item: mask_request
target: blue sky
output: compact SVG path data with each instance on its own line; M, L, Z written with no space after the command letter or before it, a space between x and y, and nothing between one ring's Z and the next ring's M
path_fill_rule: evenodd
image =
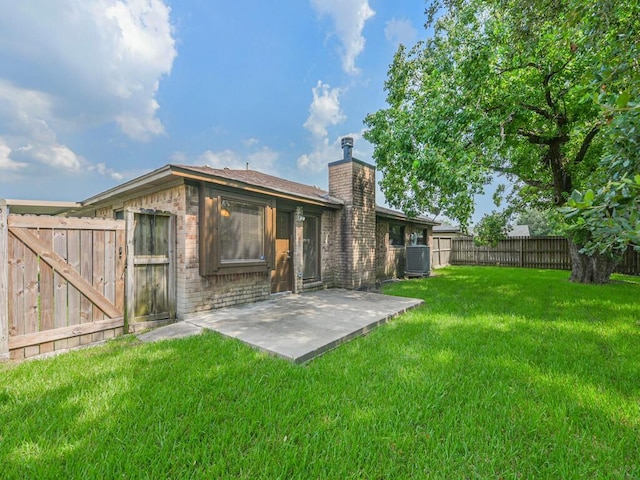
M340 137L355 136L355 156L371 163L373 147L362 138L364 116L385 106L384 80L399 42L409 46L425 36L424 0L284 0L272 2L252 0L233 1L203 0L32 0L26 1L0 0L0 157L0 198L78 201L168 163L207 165L217 167L244 168L247 162L252 169L323 188L327 187L327 163L341 158ZM476 217L487 208L480 204Z

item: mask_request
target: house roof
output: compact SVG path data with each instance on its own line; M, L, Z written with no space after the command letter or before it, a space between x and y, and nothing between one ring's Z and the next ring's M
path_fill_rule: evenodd
M80 203L72 202L46 201L38 200L27 200L5 199L0 199L0 205L5 205L9 207L10 213L18 214L41 215L57 215L68 211L80 207Z
M154 188L184 180L201 181L234 188L295 200L300 200L313 204L336 208L340 207L345 204L342 199L331 196L328 192L317 187L303 184L249 169L217 169L206 166L198 166L169 164L165 166L94 196L82 202L82 207L86 208L110 201L113 197L137 195ZM438 225L438 223L424 216L410 218L401 212L378 206L375 211L377 216L426 225Z
M508 237L529 237L530 235L529 225L516 225L512 227L512 228L507 234Z
M439 225L434 227L434 232L441 233L461 233L461 230L459 226L455 226L447 224L441 224Z
M301 197L339 205L345 203L340 199L330 196L328 192L317 187L303 184L266 174L258 171L246 169L216 169L206 166L191 166L177 165L178 167L200 172L200 173L243 183L247 185L264 187L275 192L285 193Z
M423 216L413 217L414 218L409 217L403 213L398 211L379 206L376 206L376 215L380 217L393 219L397 220L406 221L418 224L429 225L434 226L440 224L427 217Z
M309 203L337 208L344 204L343 200L331 196L325 191L316 187L302 184L252 170L215 169L207 166L196 166L169 164L94 196L82 202L84 208L105 202L116 196L129 196L142 193L147 190L184 180L201 181L218 185L289 199L305 201Z

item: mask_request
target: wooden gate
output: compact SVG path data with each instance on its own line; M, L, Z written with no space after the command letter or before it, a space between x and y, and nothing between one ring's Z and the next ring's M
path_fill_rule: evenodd
M129 209L126 213L127 257L127 330L133 332L171 322L175 317L175 216L170 213L158 211Z
M125 223L121 220L13 215L4 208L0 212L0 357L22 358L100 341L122 333L124 317Z

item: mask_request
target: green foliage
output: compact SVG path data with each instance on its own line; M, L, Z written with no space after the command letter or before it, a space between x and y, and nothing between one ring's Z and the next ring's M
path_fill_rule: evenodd
M588 86L601 110L601 115L607 122L604 132L603 155L598 166L585 183L585 187L573 192L567 206L562 209L569 224L568 231L585 253L592 255L597 253L614 257L621 255L631 243L640 249L640 63L640 3L636 0L628 2L623 5L611 0L606 0L592 5L575 1L577 22L582 22L586 33L585 45L591 48L604 44L607 48L606 53L594 74L591 82Z
M564 233L563 226L563 219L555 209L548 209L544 210L534 209L526 209L516 215L515 225L528 225L531 236L546 236L561 235Z
M302 366L269 356L228 338L213 334L143 345L130 336L101 346L48 359L0 366L0 476L4 479L164 478L307 479L612 478L640 477L639 404L640 333L638 329L640 284L637 278L616 276L617 283L599 287L568 284L565 272L485 267L440 269L434 278L390 284L386 292L425 299L425 305Z
M513 195L521 205L533 204L540 206L563 205L574 188L582 186L586 178L596 169L602 146L598 133L603 126L598 104L585 86L592 80L592 66L602 63L602 50L584 44L583 24L571 24L575 9L569 1L499 0L446 0L438 5L444 13L433 22L434 36L409 51L399 49L390 68L386 84L388 108L369 115L365 120L368 130L364 136L375 145L374 158L384 175L381 185L389 203L410 213L427 210L440 212L466 226L474 209L474 198L497 172L515 183Z
M493 211L491 214L485 216L478 222L474 228L474 243L477 245L488 245L495 248L500 240L507 238L508 226L508 217L503 213Z

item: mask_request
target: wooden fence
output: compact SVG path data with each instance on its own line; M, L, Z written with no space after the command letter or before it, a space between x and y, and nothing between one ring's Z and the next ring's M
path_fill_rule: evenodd
M124 326L125 222L120 220L39 216L27 216L8 214L6 208L1 208L0 216L0 357L18 359L92 343L121 334Z
M449 264L454 265L490 265L571 270L571 261L567 239L563 237L512 237L499 242L495 248L486 246L476 246L471 238L453 238ZM640 275L640 253L629 247L622 261L617 268L615 272L634 275Z
M453 238L448 236L444 237L433 237L432 241L431 256L431 268L437 268L451 264L450 263L450 259L451 255Z
M124 220L100 218L80 218L10 214L8 206L0 200L0 359L20 359L97 342L122 334L169 323L175 318L175 216L169 213L149 210L127 209Z

